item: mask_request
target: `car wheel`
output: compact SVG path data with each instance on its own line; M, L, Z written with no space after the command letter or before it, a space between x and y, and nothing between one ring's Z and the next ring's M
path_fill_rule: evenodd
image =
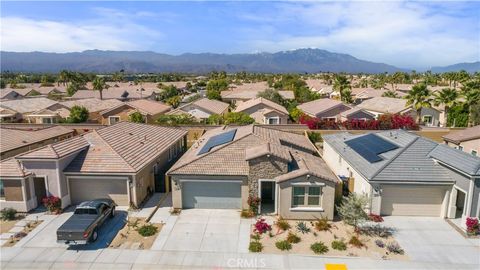
M113 207L110 214L110 218L113 218L115 215L115 207Z
M91 242L95 242L98 238L98 233L96 228L95 228L91 236Z

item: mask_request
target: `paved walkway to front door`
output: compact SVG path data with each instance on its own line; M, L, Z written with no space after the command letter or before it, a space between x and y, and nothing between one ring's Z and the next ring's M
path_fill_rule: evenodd
M193 209L187 210L183 210L179 216L171 216L166 222L151 249L169 251L191 251L214 252L237 252L244 253L248 252L250 229L253 219L241 219L239 210Z

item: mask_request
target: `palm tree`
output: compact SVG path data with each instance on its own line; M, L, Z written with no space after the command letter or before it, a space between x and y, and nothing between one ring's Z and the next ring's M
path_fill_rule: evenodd
M339 93L341 102L342 101L344 101L344 91L348 89L349 91L351 88L350 82L345 75L337 75L336 77L335 75L335 80L334 82L333 89Z
M396 92L394 91L389 90L389 91L384 92L382 95L382 97L398 98L398 96Z
M65 86L68 82L71 76L69 71L65 70L62 70L59 74L58 76L57 83L61 83L60 82Z
M100 99L103 99L103 90L107 88L107 86L103 77L97 77L99 76L95 77L95 78L92 83L93 85L93 89L99 91L100 95Z
M434 95L434 99L433 101L435 106L440 106L438 105L443 104L445 106L444 113L444 123L446 124L448 120L448 115L449 109L457 104L458 94L459 93L455 90L450 88L445 88L440 91L436 92Z
M473 80L464 84L462 88L462 96L464 97L465 101L464 105L468 107L469 115L468 126L472 126L476 124L473 115L474 117L474 109L479 103L480 105L480 81Z
M428 90L427 86L425 83L421 83L413 86L412 88L404 98L407 99L406 106L413 106L416 112L417 122L419 124L421 124L421 112L422 108L430 108L432 104L431 94L430 90Z

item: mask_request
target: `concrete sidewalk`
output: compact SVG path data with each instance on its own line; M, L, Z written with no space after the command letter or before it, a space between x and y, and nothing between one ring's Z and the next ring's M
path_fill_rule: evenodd
M2 248L0 254L2 269L219 269L223 268L228 269L324 269L324 264L346 264L349 269L456 269L479 269L479 264L461 264L406 261L389 261L349 257L344 258L285 254L267 254L212 252L164 251L107 249L93 250L82 250L76 251L59 248Z

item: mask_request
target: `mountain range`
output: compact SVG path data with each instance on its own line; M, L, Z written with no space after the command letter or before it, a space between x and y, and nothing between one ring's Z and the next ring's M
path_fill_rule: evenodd
M410 71L383 63L377 63L359 59L347 54L335 53L319 49L299 49L274 53L235 54L189 53L178 55L171 55L147 51L112 51L90 50L81 52L61 53L31 52L0 52L1 66L1 71L28 72L57 72L64 69L74 71L104 73L123 70L128 73L169 72L180 72L200 74L209 72L213 70L231 72L247 71L252 72L279 73L314 73L322 71L356 73L377 73L401 71ZM466 63L447 67L449 69L462 68ZM479 70L478 64L471 67ZM439 71L443 67L437 67Z

